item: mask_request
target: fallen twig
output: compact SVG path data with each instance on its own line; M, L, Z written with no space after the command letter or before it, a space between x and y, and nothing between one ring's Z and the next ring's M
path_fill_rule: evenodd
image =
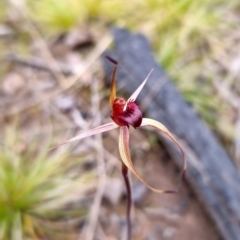
M59 73L59 71L65 75L72 75L73 73L72 69L68 66L61 64L59 64L60 68L56 68L56 67L49 64L49 62L47 62L44 60L40 58L34 57L26 58L16 55L12 54L8 54L4 59L4 60L12 62L23 65L24 66L31 67L40 70L42 70L50 72L55 72Z

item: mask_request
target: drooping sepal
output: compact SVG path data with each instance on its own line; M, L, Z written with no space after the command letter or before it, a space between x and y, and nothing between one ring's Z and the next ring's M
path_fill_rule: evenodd
M161 189L157 189L152 187L144 181L144 180L140 175L137 170L134 166L130 155L129 144L129 131L128 127L124 126L120 128L119 141L119 150L121 158L123 162L132 173L145 185L150 189L156 192L160 193L164 193L167 192Z
M61 143L56 146L51 148L50 150L54 149L58 147L75 141L88 137L105 132L119 127L116 124L112 122L94 128L89 130L85 131L78 135Z
M171 190L157 189L152 187L144 181L144 180L140 175L134 166L130 155L129 144L129 131L128 127L124 126L120 128L119 141L119 149L121 158L123 162L134 174L138 179L150 189L156 192L161 193L167 193L171 194L172 193L176 193L179 191L179 187L173 190ZM170 138L176 145L179 149L182 155L184 163L183 166L182 176L182 180L185 173L186 172L187 164L183 150L177 141L174 137L168 130L165 126L158 122L152 119L144 118L143 118L141 126L151 126L162 132Z
M179 149L182 156L183 161L183 165L181 177L181 181L183 181L185 178L185 176L187 168L187 163L185 154L180 144L179 143L168 129L161 123L155 120L147 118L143 118L142 122L141 127L144 126L149 126L154 128L161 132L171 139L175 144L178 148Z

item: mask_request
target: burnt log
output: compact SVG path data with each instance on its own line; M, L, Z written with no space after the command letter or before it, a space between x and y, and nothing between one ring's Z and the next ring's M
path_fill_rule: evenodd
M114 28L112 32L114 40L114 45L113 50L107 52L103 55L109 55L118 61L117 80L119 85L125 85L124 91L130 94L136 89L145 78L151 69L154 69L153 73L138 98L139 102L147 107L145 112L148 117L155 119L163 123L176 137L184 149L188 160L187 180L195 191L218 228L220 233L225 240L240 240L240 174L233 161L222 146L191 105L185 101L172 82L159 65L154 59L151 48L146 38L140 34L131 34L127 30ZM165 143L174 160L178 164L182 164L181 156L174 146L170 142L164 138ZM103 56L103 61L108 83L109 83L113 67Z

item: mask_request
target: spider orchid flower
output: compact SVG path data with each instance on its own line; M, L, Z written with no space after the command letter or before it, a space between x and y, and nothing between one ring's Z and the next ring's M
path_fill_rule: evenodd
M115 66L113 71L110 89L110 97L109 101L112 112L111 114L112 122L105 124L84 132L79 135L68 140L57 146L65 144L88 137L97 134L101 133L118 128L119 128L119 148L120 154L122 161L122 173L125 183L127 191L127 239L130 240L131 236L131 223L130 219L131 205L131 191L130 184L128 176L128 169L133 172L136 177L144 184L149 188L154 191L160 193L175 193L179 190L167 190L157 189L152 187L144 181L136 169L131 159L129 147L129 127L131 126L135 128L149 126L164 134L170 138L176 145L180 149L183 159L183 165L182 176L181 180L183 181L187 165L184 153L181 147L177 141L174 137L164 125L157 121L152 119L142 117L142 113L139 106L136 102L137 97L149 78L153 70L151 70L146 78L142 83L130 97L127 101L123 98L116 97L116 81L115 81L118 62L113 59L107 55L107 59L111 61Z
M176 145L179 148L183 158L183 162L182 179L183 181L187 166L187 165L184 153L180 145L174 137L170 132L164 125L157 121L149 118L143 118L142 113L139 106L136 102L137 97L149 78L153 70L151 70L146 78L130 97L127 101L123 98L116 97L116 81L115 81L118 62L108 56L106 58L112 62L115 66L113 71L110 89L110 97L109 102L112 110L111 117L113 122L108 123L94 128L90 130L84 132L79 135L68 140L60 144L56 147L75 141L97 134L101 133L118 128L119 128L119 148L121 159L123 164L126 168L123 167L123 174L127 174L127 168L144 184L150 189L155 192L162 193L175 193L179 190L169 190L157 189L152 187L144 181L136 169L131 159L129 147L129 127L131 126L135 128L141 127L145 127L149 126L164 134L170 138Z

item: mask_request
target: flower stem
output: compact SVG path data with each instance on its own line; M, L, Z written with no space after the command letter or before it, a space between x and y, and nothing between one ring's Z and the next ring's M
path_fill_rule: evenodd
M123 163L122 164L122 174L125 182L127 193L127 209L126 213L127 221L127 240L130 240L131 236L131 222L130 218L131 208L132 199L131 198L131 191L130 182L128 176L128 170L127 166Z

